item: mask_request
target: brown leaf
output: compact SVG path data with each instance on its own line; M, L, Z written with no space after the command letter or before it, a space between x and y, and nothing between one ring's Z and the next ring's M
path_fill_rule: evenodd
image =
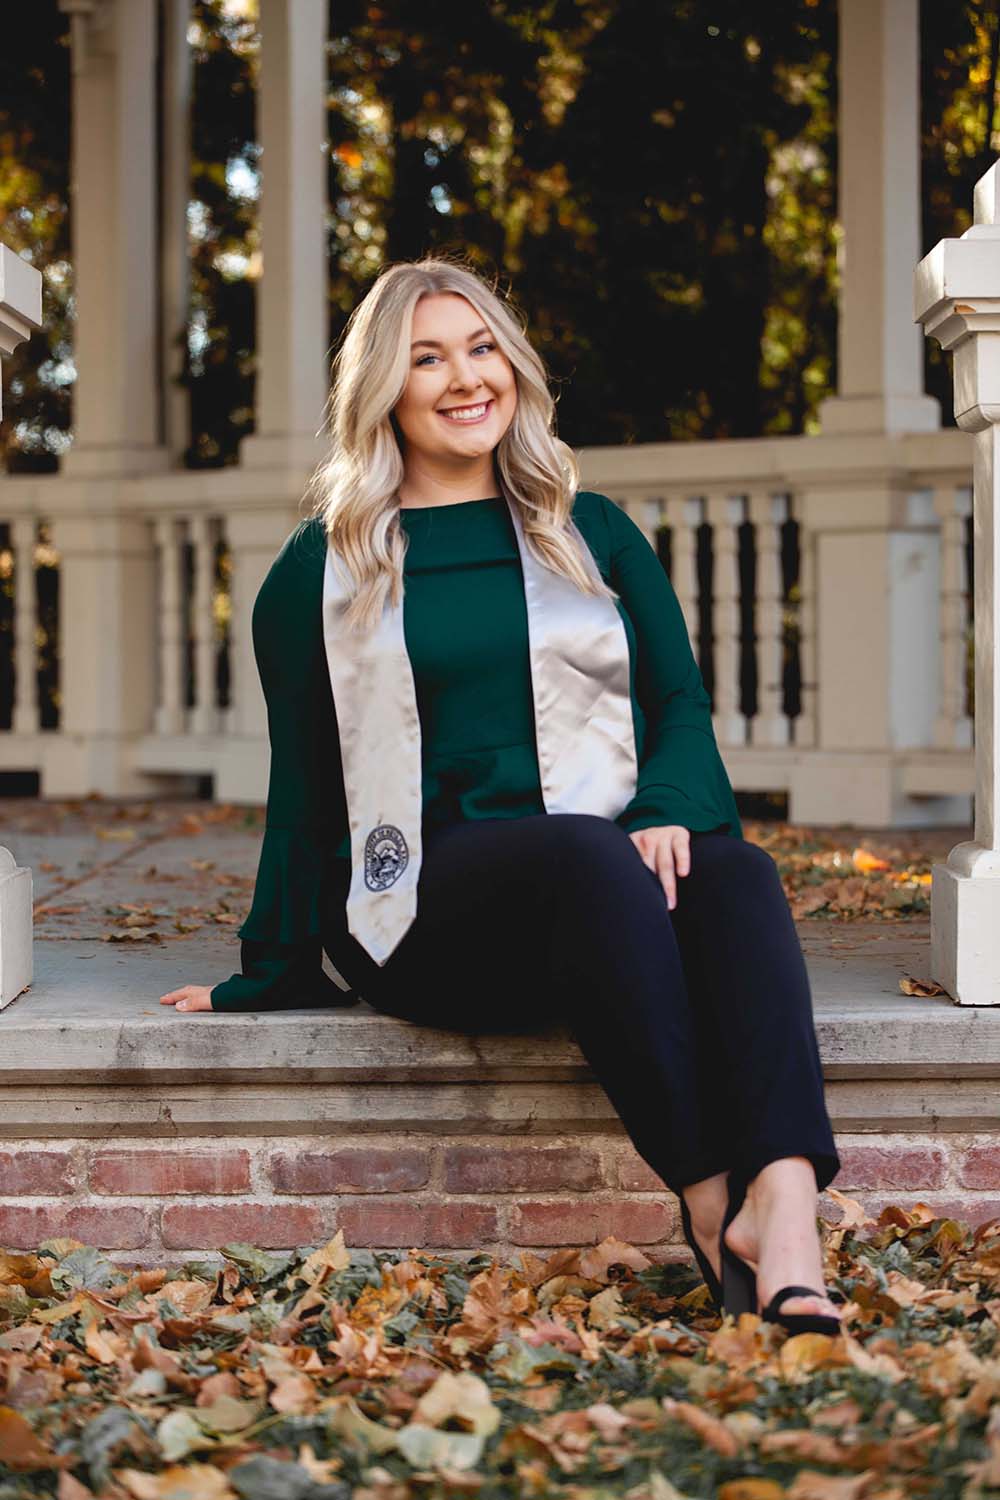
M664 1397L661 1403L666 1414L690 1427L702 1441L724 1457L733 1457L740 1451L741 1443L728 1427L720 1420L701 1408L691 1403Z
M844 1353L839 1337L810 1332L789 1337L782 1346L778 1356L781 1372L785 1379L792 1381L799 1378L808 1378L815 1370L849 1363L848 1356Z
M0 1251L0 1284L10 1284L25 1285L33 1280L38 1273L41 1264L37 1256L30 1254L20 1254L13 1252Z
M928 979L919 979L909 976L899 979L899 986L902 993L912 996L927 997L946 994L947 992L942 986L935 981Z
M116 1476L136 1500L237 1500L223 1474L212 1465L194 1463L186 1465L175 1465L155 1474L125 1468L115 1471Z
M591 1299L586 1307L586 1318L589 1325L593 1328L604 1330L614 1326L625 1312L624 1304L618 1287L612 1284Z
M862 1414L861 1407L853 1398L845 1397L819 1409L813 1413L811 1419L814 1426L833 1428L849 1427L857 1424L861 1419Z
M34 1349L44 1336L44 1328L38 1324L24 1324L9 1329L0 1336L0 1349L24 1352L29 1352Z
M752 1327L726 1323L710 1339L708 1347L709 1358L737 1371L747 1370L757 1363L763 1352L763 1342L759 1325Z
M37 1434L22 1415L8 1406L0 1406L0 1464L4 1464L14 1471L28 1471L68 1467L72 1460L65 1458L59 1459Z
M228 1370L205 1378L199 1387L196 1402L197 1407L207 1406L223 1395L239 1398L243 1396L243 1388L235 1375Z
M609 1235L597 1245L584 1250L580 1256L580 1272L586 1278L604 1282L609 1279L608 1273L611 1266L618 1264L624 1265L635 1271L647 1269L653 1264L643 1253L634 1247Z
M762 1434L759 1443L760 1454L775 1455L787 1460L798 1459L832 1465L849 1466L852 1451L850 1446L829 1434L803 1428Z
M62 1471L59 1476L57 1491L57 1500L94 1500L93 1492L74 1477L67 1471Z
M200 1280L176 1280L166 1282L150 1293L143 1299L142 1306L146 1313L158 1311L161 1303L168 1302L181 1314L187 1317L195 1317L208 1309L213 1299L214 1287Z
M861 1204L845 1195L835 1188L829 1186L823 1191L842 1211L843 1217L837 1228L852 1229L873 1221Z
M586 1414L602 1440L609 1442L620 1442L625 1431L633 1425L632 1419L606 1402L598 1402L584 1409Z
M284 1413L301 1413L311 1409L316 1399L316 1389L308 1375L293 1373L281 1377L270 1392L269 1403L275 1410Z
M338 1272L350 1266L350 1252L345 1246L343 1230L338 1230L334 1238L311 1254L304 1262L296 1274L298 1278L313 1283L320 1283L332 1272Z
M114 1364L127 1347L125 1341L120 1335L104 1333L96 1319L87 1324L84 1337L85 1348L92 1358L102 1364Z
M785 1494L783 1487L773 1480L753 1478L731 1481L722 1485L717 1492L717 1500L782 1500Z

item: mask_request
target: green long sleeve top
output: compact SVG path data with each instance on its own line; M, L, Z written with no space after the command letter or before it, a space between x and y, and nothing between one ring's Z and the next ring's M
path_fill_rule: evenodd
M401 508L399 517L407 539L404 573L404 633L415 685L422 743L423 824L425 832L458 820L526 816L545 812L537 764L526 608L519 550L505 499L495 497L426 508ZM251 911L240 929L242 970L211 988L212 1009L237 1010L352 1003L322 970L321 928L324 880L332 860L350 860L350 840L336 720L323 640L321 603L327 539L319 517L300 523L283 544L256 597L252 619L254 649L267 709L271 756L265 827ZM683 615L667 574L641 531L622 509L602 494L579 492L572 512L604 578L616 592L629 648L631 692L639 770L635 796L615 820L627 832L675 823L694 831L719 830L743 836L731 785L717 748L707 693L691 648Z

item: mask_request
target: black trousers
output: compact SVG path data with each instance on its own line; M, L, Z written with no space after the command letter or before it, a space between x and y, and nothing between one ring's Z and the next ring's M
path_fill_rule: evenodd
M672 1190L734 1168L749 1179L772 1160L797 1155L811 1160L820 1190L837 1174L839 1163L826 1108L805 962L774 860L758 846L724 833L691 833L691 873L677 879L677 906L670 912L663 887L625 831L606 818L585 814L543 815L457 823L425 839L416 919L382 968L346 930L346 871L331 881L322 942L335 967L375 1010L411 1021L471 1033L522 1031L559 1019L567 1024L639 1153Z

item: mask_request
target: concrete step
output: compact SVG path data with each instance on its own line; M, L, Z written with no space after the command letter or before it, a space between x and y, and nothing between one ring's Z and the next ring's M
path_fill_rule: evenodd
M360 1128L435 1130L475 1120L501 1130L560 1125L567 1129L607 1128L610 1111L566 1026L513 1035L465 1034L414 1025L379 1015L365 1005L346 1010L180 1016L155 997L189 978L202 982L225 969L204 943L181 964L175 950L70 940L38 945L35 984L0 1016L0 1134L98 1134L119 1125L144 1134L261 1128L334 1130L347 1121ZM813 993L817 1031L834 1121L847 1130L898 1129L939 1121L941 1128L993 1128L1000 1119L1000 1011L960 1008L945 998L912 999L899 992L901 976L929 977L928 924L860 924L842 927L812 922L799 925ZM215 938L212 945L232 953L232 938Z

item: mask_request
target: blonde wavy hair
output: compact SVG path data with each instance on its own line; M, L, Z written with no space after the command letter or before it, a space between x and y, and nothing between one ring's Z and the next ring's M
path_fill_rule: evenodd
M403 596L403 568L407 539L400 522L398 491L404 476L404 463L393 409L403 394L410 371L410 346L414 308L423 296L439 293L461 294L479 313L514 370L518 403L512 420L493 453L502 489L519 508L527 547L540 564L574 582L583 592L618 599L614 590L584 567L576 537L567 529L579 483L579 467L573 450L555 435L555 409L543 363L526 336L524 315L464 261L437 255L385 267L351 315L335 357L325 419L332 450L312 476L307 493L315 502L310 515L322 517L329 543L344 561L356 588L344 618L349 631L369 629L381 616L388 593L395 608Z

